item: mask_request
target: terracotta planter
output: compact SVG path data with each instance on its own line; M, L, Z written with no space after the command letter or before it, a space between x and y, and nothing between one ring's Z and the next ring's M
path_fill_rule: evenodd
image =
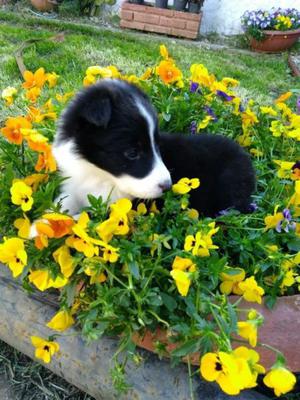
M57 2L52 0L30 0L31 3L34 8L41 12L47 12L52 11Z
M269 30L263 31L266 37L261 42L252 37L250 39L250 45L252 50L259 52L275 53L284 51L290 48L297 41L300 36L300 29L295 30L285 31L277 31Z
M264 306L253 303L241 302L239 308L255 308L264 316L265 320L264 324L259 328L259 342L267 344L272 346L283 352L286 358L288 367L295 372L300 372L300 344L299 340L300 324L300 294L293 296L288 296L279 298L273 310L269 310ZM155 353L155 342L159 341L166 345L166 356L179 345L168 342L168 335L166 331L160 329L153 333L147 331L144 336L134 335L133 340L138 346ZM267 368L271 367L276 358L275 353L265 348L257 347L256 350L261 354L261 363ZM199 365L199 354L196 353L191 356L191 363L195 365ZM241 343L233 343L235 347L241 346ZM233 301L237 300L233 296Z

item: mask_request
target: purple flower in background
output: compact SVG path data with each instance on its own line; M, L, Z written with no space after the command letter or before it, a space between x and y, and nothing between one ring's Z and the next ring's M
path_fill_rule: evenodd
M190 125L190 133L192 134L196 134L197 132L197 125L196 121L192 121Z
M199 84L195 82L191 82L190 85L190 91L191 93L195 93L198 89L199 88Z
M300 115L300 95L297 99L296 104L297 110L297 114Z
M253 213L253 212L257 211L258 207L258 206L255 202L251 202L253 203L250 203L249 208L249 212Z
M217 90L216 93L218 96L222 98L226 101L228 101L228 102L233 100L234 96L231 96L224 92L225 91Z
M239 112L244 112L245 111L245 107L241 104L239 106Z
M212 108L208 106L204 106L204 109L208 115L212 117L212 118L215 123L218 119L216 115L212 109Z
M282 213L284 218L284 219L279 222L276 227L276 231L280 233L283 229L285 232L289 232L291 230L295 230L296 226L296 223L292 221L292 217L289 209L285 208Z

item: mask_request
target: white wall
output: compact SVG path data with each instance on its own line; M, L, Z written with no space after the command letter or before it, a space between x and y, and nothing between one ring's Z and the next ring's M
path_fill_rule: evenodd
M202 10L203 12L203 16L200 31L201 34L205 34L213 32L220 34L230 35L235 34L242 33L240 18L245 11L248 10L262 9L269 10L273 7L292 8L300 9L300 0L205 0ZM121 5L124 0L118 0L111 10L117 13ZM169 5L173 5L173 0L169 0ZM146 0L154 3L154 0Z
M202 11L203 11L203 16L200 31L203 34L214 32L228 35L242 33L240 18L246 10L264 9L269 10L273 7L292 8L296 8L300 10L300 0L253 0L249 1L241 0L205 0Z

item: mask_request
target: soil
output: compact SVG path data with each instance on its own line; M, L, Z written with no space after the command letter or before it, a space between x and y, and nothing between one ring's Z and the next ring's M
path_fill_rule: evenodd
M3 400L18 400L16 396L15 396L10 388L9 384L4 376L0 376L0 399Z

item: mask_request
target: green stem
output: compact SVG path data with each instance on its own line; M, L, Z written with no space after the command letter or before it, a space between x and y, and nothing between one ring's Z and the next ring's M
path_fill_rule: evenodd
M220 330L221 334L222 335L225 342L227 346L230 350L230 351L232 350L230 341L222 326L220 323L219 319L212 307L211 306L213 305L210 305L210 309L213 316Z
M160 318L154 311L150 310L147 311L154 316L158 321L167 326L168 329L169 327L169 323L166 321Z
M190 358L188 355L187 360L188 367L189 381L189 385L191 400L194 400L193 383L192 379L192 375L191 366Z

